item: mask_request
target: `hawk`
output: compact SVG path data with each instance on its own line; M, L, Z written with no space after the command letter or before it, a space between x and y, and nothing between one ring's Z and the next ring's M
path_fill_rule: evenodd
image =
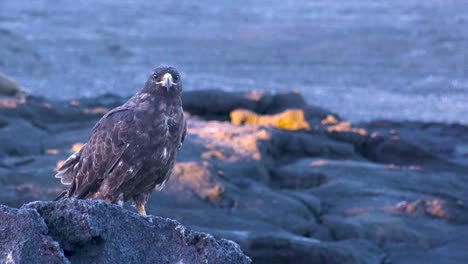
M178 71L172 67L162 66L155 69L149 77L142 89L122 105L111 110L100 119L94 127L87 142L75 153L70 156L59 169L55 177L60 179L63 184L70 185L69 189L60 195L57 200L65 197L83 199L97 199L120 204L131 200L135 202L139 214L146 216L145 205L154 189L160 190L170 177L176 158L186 134L187 126L183 111L181 98L182 86L181 77Z

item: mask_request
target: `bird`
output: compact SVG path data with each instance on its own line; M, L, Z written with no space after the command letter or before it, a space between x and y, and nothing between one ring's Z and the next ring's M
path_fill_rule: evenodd
M181 76L176 68L168 66L159 66L151 73L143 87L125 103L107 112L94 126L87 142L67 159L59 169L55 177L60 178L62 184L69 185L69 189L63 192L56 200L69 198L103 200L112 203L122 205L128 201L133 201L140 215L147 216L145 206L152 192L163 188L171 175L177 155L186 136L187 130L187 123L184 115L181 95L183 90Z

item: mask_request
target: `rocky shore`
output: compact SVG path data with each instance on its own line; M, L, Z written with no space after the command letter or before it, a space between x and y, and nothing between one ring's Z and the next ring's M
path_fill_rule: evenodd
M159 249L167 259L165 263L175 263L183 257L185 263L223 263L248 262L242 251L256 263L418 263L468 263L466 248L468 241L468 127L455 124L379 121L355 124L342 120L338 114L306 103L300 94L293 92L271 94L260 92L235 93L207 90L185 92L184 109L189 118L188 135L171 178L164 190L153 194L147 206L151 218L145 219L131 212L136 210L130 206L125 209L100 202L70 200L58 203L33 201L50 201L65 188L53 176L55 168L75 149L85 142L94 123L108 110L124 102L125 98L112 95L66 101L56 101L33 96L0 98L0 205L0 219L11 219L0 223L0 230L13 230L16 224L25 225L23 234L0 235L0 263L9 261L15 243L28 237L32 242L20 249L26 263L34 252L48 252L40 255L60 263L89 261L88 256L113 256L125 246L128 251L123 259L134 260L139 251L150 257ZM180 233L179 223L164 218L172 218L196 232ZM85 230L83 237L73 237ZM223 238L235 241L238 245Z

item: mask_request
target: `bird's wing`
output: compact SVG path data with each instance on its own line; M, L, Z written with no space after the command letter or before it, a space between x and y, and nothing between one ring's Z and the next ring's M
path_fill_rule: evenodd
M117 107L113 109L108 112L97 122L93 128L93 133L94 131L94 130L98 128L108 117L114 114L119 112L126 111L130 110L131 108L125 105L123 105L118 107Z
M134 122L132 109L124 107L118 107L106 114L94 127L88 142L81 155L78 165L78 169L74 183L76 188L71 187L71 192L68 197L73 196L79 198L86 198L98 189L103 179L110 174L122 158L125 152L129 149L130 141L129 129L132 129ZM119 175L119 177L126 177L129 175Z
M181 142L179 147L179 151L185 139L187 132L187 123L185 117L184 118L184 125L181 138Z
M62 164L57 173L55 177L61 179L62 184L66 185L70 185L73 181L77 171L78 165L81 159L81 155L87 144L84 144L79 150L74 153ZM128 110L130 108L123 106L115 108L107 113L101 118L99 122L97 122L93 129L93 132L103 123L105 119L115 113Z

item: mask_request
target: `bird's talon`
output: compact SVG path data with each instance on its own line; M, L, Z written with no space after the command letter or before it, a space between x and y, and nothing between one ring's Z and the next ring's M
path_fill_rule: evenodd
M137 209L139 214L145 217L147 217L146 211L144 205L140 204L142 205L137 205Z

